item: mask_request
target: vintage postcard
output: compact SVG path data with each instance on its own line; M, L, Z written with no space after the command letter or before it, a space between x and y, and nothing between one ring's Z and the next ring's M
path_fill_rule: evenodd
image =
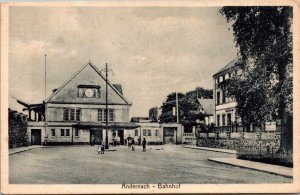
M22 3L1 3L1 194L74 194L223 193L300 193L299 172L299 102L299 1L200 1L113 1L60 3L56 2Z

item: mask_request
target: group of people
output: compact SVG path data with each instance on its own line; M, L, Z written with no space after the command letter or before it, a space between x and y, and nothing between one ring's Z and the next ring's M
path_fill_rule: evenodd
M127 139L128 148L131 148L133 152L135 149L135 142L134 138L131 138L130 135ZM99 144L98 149L98 154L104 154L105 146L104 148L104 143L100 140L101 143ZM118 135L117 139L113 139L113 144L114 146L118 145L119 147L120 143L120 138ZM147 151L146 150L146 143L147 143L145 138L144 137L141 143L142 144L143 152ZM90 145L93 146L95 145L95 139L94 135L91 135L91 138ZM139 143L140 145L140 141L139 139Z
M132 151L136 150L135 149L135 143L136 143L134 139L135 138L131 138L130 136L127 138L128 148L132 148ZM146 150L146 143L147 143L145 138L144 137L141 143L143 148L143 152L147 151ZM139 139L139 143L140 145L140 141Z

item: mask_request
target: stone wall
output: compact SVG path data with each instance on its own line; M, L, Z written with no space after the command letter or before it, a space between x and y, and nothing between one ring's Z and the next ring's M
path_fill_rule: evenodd
M9 108L9 123L8 125L9 129L8 134L9 132L9 148L21 147L22 146L28 145L27 134L26 136L27 130L27 116L22 113L18 113L17 111L11 110Z

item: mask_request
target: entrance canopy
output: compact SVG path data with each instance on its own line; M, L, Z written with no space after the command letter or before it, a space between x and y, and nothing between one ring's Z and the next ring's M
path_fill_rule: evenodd
M139 127L141 126L135 123L131 123L113 122L109 122L108 124L108 128L113 129L135 129ZM80 122L74 125L73 126L77 128L105 128L106 126L106 124L102 122Z

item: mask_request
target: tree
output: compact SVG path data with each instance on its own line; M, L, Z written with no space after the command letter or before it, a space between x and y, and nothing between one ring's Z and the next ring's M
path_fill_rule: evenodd
M212 90L205 89L201 87L198 87L194 90L190 91L185 94L181 93L178 93L178 101L179 107L178 105L179 113L179 122L185 124L191 124L191 125L195 124L197 119L203 120L204 118L204 114L198 111L199 106L199 102L197 100L197 94L199 98L200 97L208 98L212 98ZM176 122L176 115L173 115L173 109L176 108L176 93L172 93L167 96L166 101L162 103L161 110L162 108L162 113L159 118L161 123L162 122L167 123L172 122Z
M232 7L230 6L221 8L220 13L225 16L228 23L232 23L232 27L236 45L239 49L241 56L239 66L244 72L242 75L234 77L227 82L234 87L224 87L225 91L236 98L238 106L238 112L242 115L244 122L251 122L255 121L262 122L269 119L280 119L282 132L280 148L277 154L292 156L292 142L293 138L292 117L292 69L293 65L292 38L292 34L291 29L293 16L292 7L283 6L238 7ZM249 118L244 114L249 113Z

